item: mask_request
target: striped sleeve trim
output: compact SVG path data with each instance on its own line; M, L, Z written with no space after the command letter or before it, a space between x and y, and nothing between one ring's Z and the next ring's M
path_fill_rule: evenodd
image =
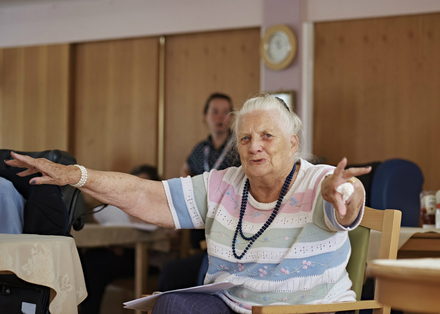
M172 216L175 226L176 229L181 229L180 223L178 218L177 216L176 209L175 209L171 195L170 188L168 182L169 181L162 181L164 188L167 200Z
M197 229L203 229L205 228L205 224L203 220L197 207L194 195L194 191L193 182L190 176L183 178L181 178L181 180L185 202L188 211L192 222L194 227Z
M323 201L323 208L325 215L325 223L330 230L335 231L350 231L354 229L359 225L362 220L363 214L364 213L366 194L365 189L363 189L364 199L364 201L356 219L355 220L350 226L344 226L339 223L336 217L336 211L332 204L324 200ZM325 177L321 180L321 184L322 182ZM319 195L320 193L320 186L319 188Z
M179 178L163 181L168 202L176 228L181 229L192 229L197 228L201 229L204 228L204 223L197 208L194 197L192 181L190 177Z
M353 223L349 226L344 226L340 224L336 218L336 211L330 202L324 201L325 218L327 226L334 231L350 231L356 228L360 223L362 219L364 211L364 204L363 204L361 209L359 212L357 217Z

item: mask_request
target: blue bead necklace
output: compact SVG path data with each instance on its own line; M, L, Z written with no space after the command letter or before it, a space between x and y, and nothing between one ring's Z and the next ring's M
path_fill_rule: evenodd
M287 177L285 181L281 191L275 207L272 213L268 219L258 232L250 237L246 237L243 233L242 229L242 225L244 214L246 209L249 190L249 179L247 179L244 187L243 192L239 220L235 232L232 243L232 249L234 257L238 259L242 259L243 257L259 236L268 228L275 218L281 205L283 199L287 192L296 169L296 163L292 170ZM236 253L235 245L238 233L240 233L241 237L246 240L250 241L241 255L239 257Z

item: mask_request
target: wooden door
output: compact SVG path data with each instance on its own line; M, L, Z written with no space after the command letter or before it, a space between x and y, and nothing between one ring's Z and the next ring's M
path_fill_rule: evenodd
M140 164L146 164L157 165L157 111L158 89L158 51L159 43L157 37L120 40L77 44L75 48L76 65L75 90L75 117L74 124L75 152L78 162L93 169L129 172L136 166Z
M164 178L180 176L180 168L197 142L207 137L209 132L203 120L203 108L206 100L211 93L216 92L226 93L232 98L235 108L239 108L247 98L259 92L260 78L260 61L259 52L260 28L247 29L168 36L165 45L165 113Z
M69 114L70 59L71 57L69 45L56 45L0 49L0 148L27 151L39 151L53 149L68 150Z

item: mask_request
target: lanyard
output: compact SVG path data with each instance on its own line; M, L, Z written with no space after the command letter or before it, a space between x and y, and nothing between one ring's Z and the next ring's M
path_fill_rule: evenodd
M204 150L204 169L205 171L209 171L212 169L218 169L218 168L222 163L231 146L233 141L233 137L231 136L228 141L221 154L216 161L212 168L209 167L208 160L210 150L210 146L209 145L205 145Z

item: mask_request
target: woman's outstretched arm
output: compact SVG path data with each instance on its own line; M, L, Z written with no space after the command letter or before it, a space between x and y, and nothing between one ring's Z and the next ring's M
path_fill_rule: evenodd
M116 172L98 171L87 168L87 181L80 189L85 193L104 203L113 205L123 210L129 214L142 220L162 227L173 228L175 227L167 201L164 189L161 182L143 179L128 174ZM30 184L49 184L62 186L68 184L72 185L76 184L80 181L82 174L79 167L71 165L67 166L52 162L43 158L36 159L28 156L11 153L13 159L4 161L8 166L23 168L27 169L17 174L20 176L25 176L40 172L43 176L31 178Z

